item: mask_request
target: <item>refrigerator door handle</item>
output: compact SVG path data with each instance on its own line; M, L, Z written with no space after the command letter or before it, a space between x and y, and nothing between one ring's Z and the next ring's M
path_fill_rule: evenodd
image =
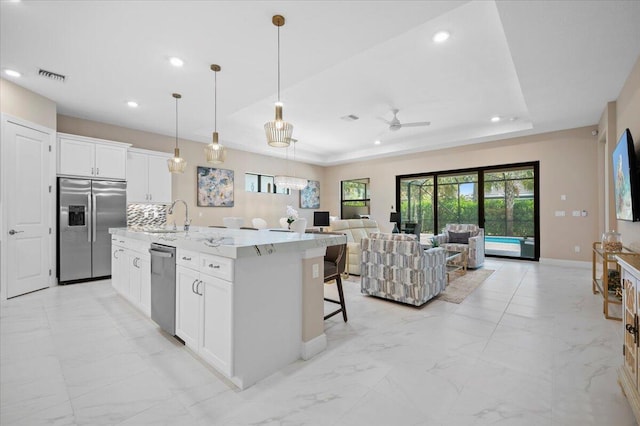
M97 199L95 194L93 194L92 197L92 216L93 214L92 223L92 241L96 242L97 228Z
M87 218L87 238L88 242L92 242L92 234L91 230L93 226L93 221L91 212L92 208L91 204L92 198L91 194L87 194L87 210L86 214Z

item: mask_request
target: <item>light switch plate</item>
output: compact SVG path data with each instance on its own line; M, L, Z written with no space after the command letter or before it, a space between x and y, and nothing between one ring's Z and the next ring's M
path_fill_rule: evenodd
M318 278L319 276L319 264L313 264L312 267L312 278Z

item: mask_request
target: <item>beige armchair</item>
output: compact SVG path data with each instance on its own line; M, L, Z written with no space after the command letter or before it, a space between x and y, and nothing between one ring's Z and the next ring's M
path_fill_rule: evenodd
M474 224L447 224L442 233L436 236L440 246L448 250L467 251L467 266L470 268L477 268L483 265L485 258L485 250L484 229Z

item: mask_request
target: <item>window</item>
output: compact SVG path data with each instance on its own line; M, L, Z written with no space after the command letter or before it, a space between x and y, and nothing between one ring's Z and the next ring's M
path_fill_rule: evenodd
M360 179L341 181L341 218L346 219L361 218L361 217L370 215L369 183L369 178Z
M273 193L284 194L289 194L290 190L286 188L277 188L274 183L274 177L269 175L264 175L253 173L245 173L245 191L248 192Z

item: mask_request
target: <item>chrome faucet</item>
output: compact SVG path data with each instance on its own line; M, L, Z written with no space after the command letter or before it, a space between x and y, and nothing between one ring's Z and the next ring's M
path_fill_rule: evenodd
M173 214L173 210L175 205L177 202L181 202L184 204L185 208L185 217L184 228L183 228L185 232L188 232L190 227L191 219L189 218L188 207L187 203L184 200L178 199L174 201L173 202L171 206L170 206L168 210L168 214ZM174 229L175 227L175 219L174 221Z

